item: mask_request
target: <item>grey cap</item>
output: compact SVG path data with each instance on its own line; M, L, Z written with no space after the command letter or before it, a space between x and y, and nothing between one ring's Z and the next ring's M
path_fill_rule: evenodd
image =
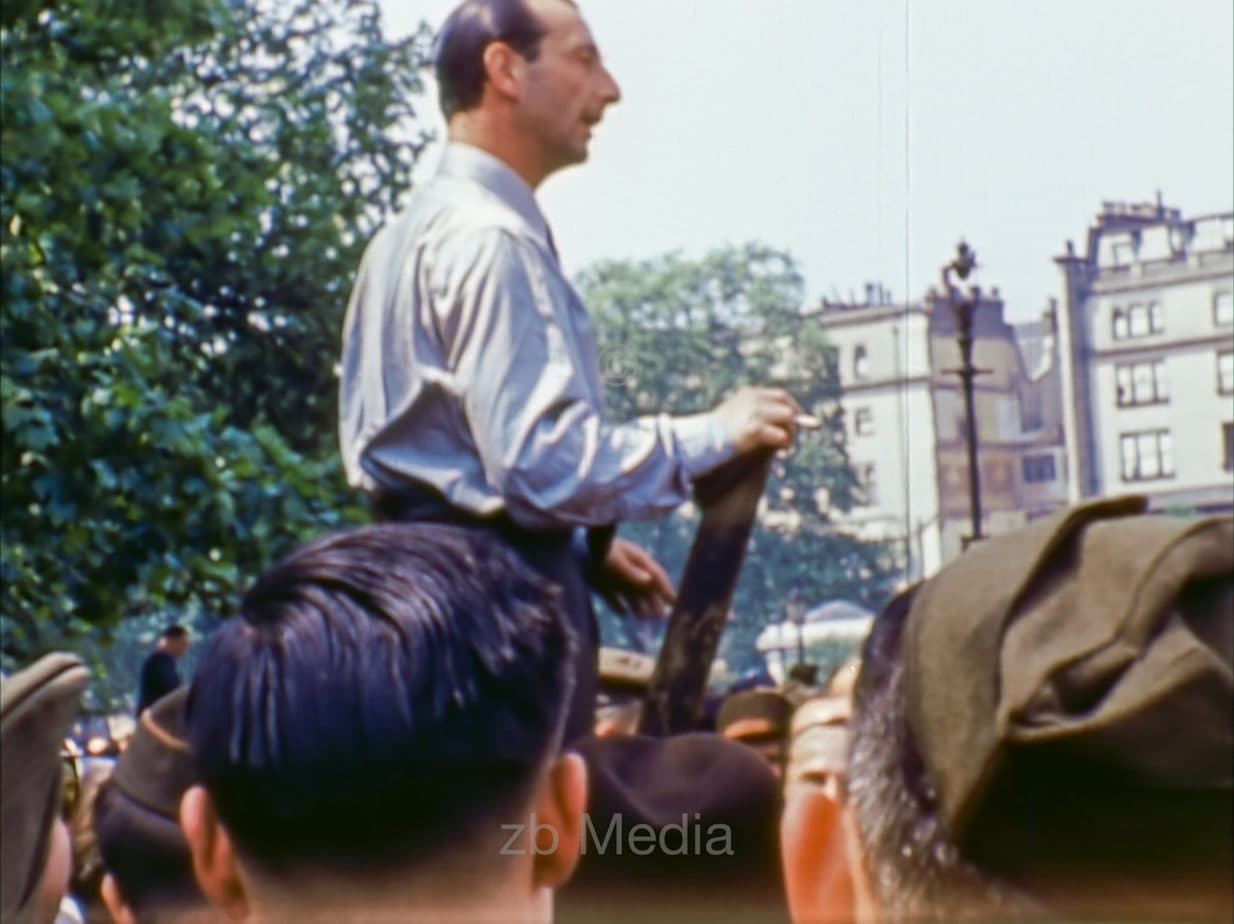
M0 856L0 920L15 920L25 914L44 871L53 823L60 809L62 788L61 753L65 738L78 711L80 695L89 681L89 673L77 656L53 652L7 678L0 679L0 828L4 835L4 848Z

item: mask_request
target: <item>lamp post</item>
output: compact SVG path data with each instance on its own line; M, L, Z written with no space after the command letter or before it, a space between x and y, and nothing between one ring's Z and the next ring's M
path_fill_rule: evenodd
M788 621L796 626L797 634L797 664L805 663L804 650L804 637L803 633L806 611L806 607L803 593L797 588L792 588L786 598L786 613Z
M942 371L955 375L960 379L964 398L971 534L961 540L964 548L973 542L983 539L976 422L974 406L974 378L990 371L975 367L972 362L973 336L972 332L974 315L981 297L981 289L974 285L969 287L967 297L951 279L953 273L963 283L977 266L975 252L962 240L957 246L957 256L942 268L943 293L953 312L957 325L957 341L960 352L960 367Z

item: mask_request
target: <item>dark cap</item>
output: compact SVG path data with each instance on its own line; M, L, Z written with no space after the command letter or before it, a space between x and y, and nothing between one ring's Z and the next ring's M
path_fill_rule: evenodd
M112 777L113 785L138 804L178 824L180 803L182 795L196 780L186 736L184 712L189 690L189 686L181 686L143 712L127 748L117 761Z
M1234 519L1145 515L1143 498L1125 497L1085 504L976 546L916 590L903 639L904 689L909 721L934 786L946 831L970 858L1002 857L1011 867L1025 839L1009 834L1015 824L1032 830L1035 844L1056 844L1059 854L1088 837L1102 850L1114 840L1139 841L1135 849L1189 852L1177 839L1199 831L1208 846L1229 856L1229 812L1234 743ZM1210 817L1224 808L1219 826ZM1049 849L1035 851L1036 863Z
M783 907L779 857L778 822L781 806L778 782L764 760L748 747L710 733L689 733L665 738L638 736L586 737L571 744L587 763L589 788L584 849L576 874L561 895L559 920L597 920L581 912L589 908L603 920L626 916L616 910L630 904L633 920L655 919L680 900L691 910L717 906L732 914L739 908L749 913L724 919L774 920ZM646 855L632 849L629 837L642 824L656 833L655 844Z
M732 694L722 704L717 714L716 730L728 738L741 739L752 737L783 736L787 734L793 710L792 702L779 691L768 689L755 689Z
M59 653L46 655L32 665L0 681L0 828L3 832L4 848L0 855L0 921L19 920L30 910L28 904L43 873L48 853L48 840L60 806L62 779L61 754L65 738L78 711L80 695L89 681L89 673L79 659L71 654Z

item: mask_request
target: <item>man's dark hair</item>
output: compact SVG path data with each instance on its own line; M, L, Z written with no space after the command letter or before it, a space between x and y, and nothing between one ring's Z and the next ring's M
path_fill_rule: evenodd
M575 642L556 592L493 535L479 530L427 524L386 524L335 534L303 547L262 575L243 599L239 615L218 630L202 657L190 691L186 724L196 767L239 854L274 879L287 881L307 870L375 877L413 863L450 858L501 833L499 825L524 811L542 769L560 748L570 691Z
M179 624L173 624L166 627L161 634L161 638L171 641L187 638L190 634L188 629L184 626Z
M901 644L914 590L909 590L893 600L875 621L862 653L862 669L854 693L846 784L847 797L856 814L870 884L885 920L990 920L1033 911L1037 907L1030 899L968 862L947 836L940 817L937 797L910 726L904 689Z
M189 847L178 824L160 813L154 812L126 795L110 779L101 785L93 810L95 833L104 868L113 878L121 897L139 922L155 921L183 910L208 907L207 901L200 891L195 879Z
M455 113L476 107L481 100L485 77L483 54L488 45L496 41L504 42L525 59L533 62L539 54L539 44L546 31L544 26L528 9L524 0L464 0L447 18L438 35L433 55L435 74L439 87L440 108L448 121Z

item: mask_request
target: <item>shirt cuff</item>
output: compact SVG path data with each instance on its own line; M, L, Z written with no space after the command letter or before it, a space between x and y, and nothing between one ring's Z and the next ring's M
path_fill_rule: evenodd
M736 455L736 443L730 438L715 412L708 412L699 414L672 418L671 425L675 440L685 472L690 479L694 480Z

